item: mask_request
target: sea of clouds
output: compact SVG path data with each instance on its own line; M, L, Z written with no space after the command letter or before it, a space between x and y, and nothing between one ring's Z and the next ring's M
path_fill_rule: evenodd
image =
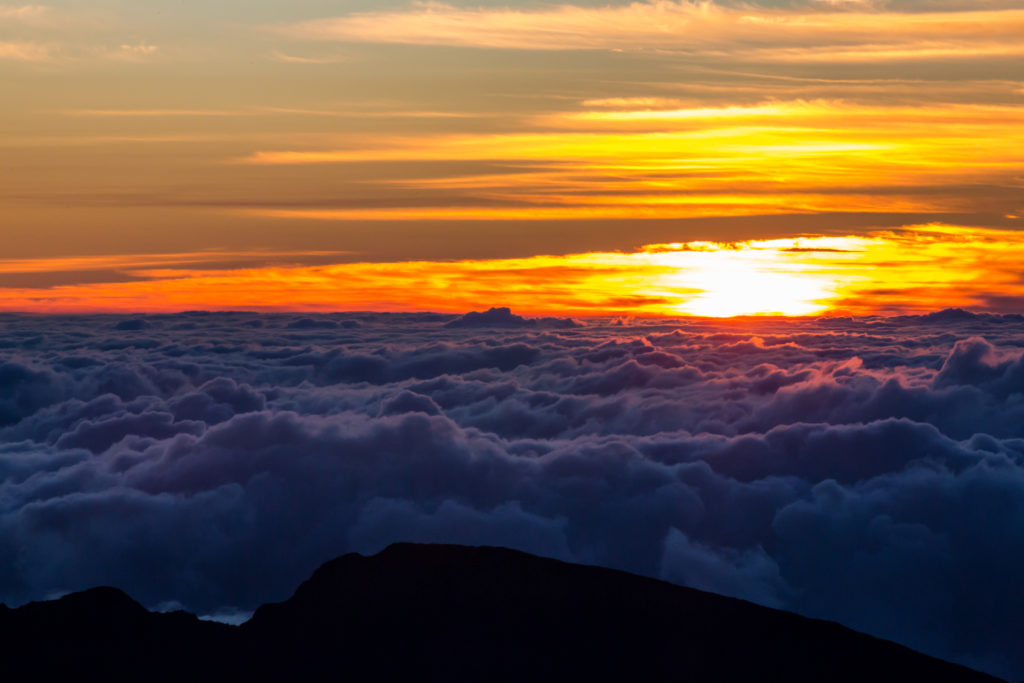
M319 563L348 551L375 552L395 540L503 545L557 558L623 569L831 620L1004 676L1024 677L1024 318L948 311L919 317L839 319L527 321L500 310L464 318L429 314L263 315L240 313L75 317L0 315L0 601L14 605L96 585L116 585L150 607L181 606L201 614L245 613L264 601L284 599Z

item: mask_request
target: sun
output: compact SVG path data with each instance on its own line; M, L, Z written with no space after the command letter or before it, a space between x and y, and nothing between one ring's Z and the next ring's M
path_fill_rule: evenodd
M731 270L699 273L694 279L695 283L704 292L677 306L681 312L692 315L710 317L727 317L749 315L805 316L818 314L828 309L828 305L822 302L830 293L821 284L810 277L767 272Z
M674 272L666 277L662 283L665 291L685 292L671 308L687 315L709 317L727 317L751 315L807 316L819 314L830 309L830 303L837 298L837 282L825 273L816 271L806 258L799 258L789 239L733 244L709 243L689 243L682 250L658 253L659 262L674 265Z

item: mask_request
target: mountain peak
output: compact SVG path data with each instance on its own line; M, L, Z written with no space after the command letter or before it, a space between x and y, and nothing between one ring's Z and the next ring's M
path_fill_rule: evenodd
M371 556L348 554L324 564L286 601L263 606L240 628L202 622L188 614L151 614L117 589L102 588L0 612L0 641L6 646L6 662L15 679L49 680L71 675L110 680L293 680L542 681L683 678L693 681L782 680L789 682L888 680L992 681L996 679L833 624L610 569L568 563L503 548L402 543Z

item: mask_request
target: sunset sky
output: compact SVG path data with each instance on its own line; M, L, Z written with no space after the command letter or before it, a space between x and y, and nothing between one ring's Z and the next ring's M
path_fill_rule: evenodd
M1024 0L523 0L45 0L29 5L0 0L0 617L5 609L97 586L119 587L146 607L240 624L261 604L283 600L322 563L350 552L373 554L398 541L498 546L635 573L827 620L1011 680L1024 681L1024 64Z
M820 0L592 2L565 4L511 0L457 3L351 0L178 0L57 0L44 4L0 4L0 310L39 312L175 311L193 309L460 311L505 304L522 313L588 315L891 314L955 307L1014 313L1024 304L1024 3L1019 0Z

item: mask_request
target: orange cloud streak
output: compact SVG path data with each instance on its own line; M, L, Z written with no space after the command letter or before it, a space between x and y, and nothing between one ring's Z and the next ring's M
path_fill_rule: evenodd
M774 101L748 106L644 109L642 101L608 100L583 111L554 113L535 117L533 123L541 132L367 138L345 148L260 151L240 160L244 165L273 167L371 162L501 161L527 167L523 172L472 178L411 178L390 183L408 188L459 189L483 201L461 206L455 201L443 208L404 204L399 207L263 207L250 213L267 217L330 220L483 220L723 216L835 211L874 212L1016 212L1010 187L1019 185L1019 171L1024 165L1024 107L1007 105L873 106L836 101ZM949 192L933 193L935 187L956 188ZM995 206L994 196L1007 207Z
M69 285L40 289L0 288L0 310L40 312L226 310L376 310L399 311L426 310L457 312L499 304L530 314L589 315L758 315L865 314L925 311L954 305L999 311L1024 302L1024 282L1018 267L1024 256L1024 233L967 227L928 225L861 236L832 237L812 236L733 243L697 242L649 246L632 253L597 253L455 262L358 263L317 266L211 269L163 267L146 258L123 272L146 281ZM17 271L17 262L6 261L0 273ZM51 268L66 267L66 262L55 260Z
M441 45L482 48L541 50L646 49L671 50L720 55L727 48L733 57L788 60L809 49L820 59L850 60L863 51L862 61L1022 54L1019 37L1024 26L1024 9L938 12L807 11L748 7L730 8L707 2L655 0L616 6L586 7L567 5L529 9L497 8L462 8L435 2L418 3L409 9L354 13L347 16L307 21L276 29L283 35L299 40Z

